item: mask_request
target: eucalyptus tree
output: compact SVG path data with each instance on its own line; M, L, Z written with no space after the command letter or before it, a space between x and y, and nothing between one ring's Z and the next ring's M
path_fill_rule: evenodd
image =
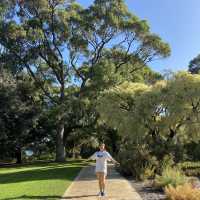
M144 141L145 138L149 138L146 142L148 145L150 137L154 144L154 150L158 145L165 145L164 153L169 150L167 147L171 142L175 144L186 144L193 141L200 141L199 129L200 99L200 91L199 87L200 81L200 75L193 75L186 72L181 72L176 74L168 81L164 80L160 81L153 85L148 85L141 83L136 83L126 82L118 86L105 91L102 93L102 97L99 102L98 109L101 116L102 122L106 123L112 127L118 129L119 133L123 136L127 135L140 143L140 141Z
M43 93L56 114L55 123L57 125L56 156L56 161L64 161L65 157L65 146L64 141L71 131L76 127L81 125L81 116L78 112L78 117L73 109L78 101L81 103L88 91L95 93L103 89L109 85L113 85L120 82L121 72L126 64L129 64L126 70L130 74L143 67L149 62L155 59L166 57L170 54L170 49L167 43L163 42L160 37L151 32L147 22L130 13L123 0L95 0L93 4L85 9L74 1L62 0L13 0L10 9L14 15L9 18L1 19L0 28L0 43L4 50L1 54L1 61L6 67L6 64L14 65L19 69L26 69ZM66 110L68 105L70 105L69 111ZM84 99L83 107L86 104ZM72 124L73 119L77 120ZM97 117L93 117L95 122Z

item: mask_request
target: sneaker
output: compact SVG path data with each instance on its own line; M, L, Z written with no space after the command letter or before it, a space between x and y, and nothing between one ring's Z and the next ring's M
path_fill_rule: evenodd
M101 196L104 196L105 198L106 194L105 192L101 192Z
M102 192L100 192L96 195L99 197L103 196L102 195Z

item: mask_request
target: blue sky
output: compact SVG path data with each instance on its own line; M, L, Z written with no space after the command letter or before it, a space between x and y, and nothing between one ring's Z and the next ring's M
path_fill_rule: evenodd
M187 69L188 64L191 59L200 54L200 0L125 0L129 10L138 16L142 19L146 19L149 23L152 31L160 35L163 39L169 43L172 51L172 53L170 57L166 59L157 61L151 64L152 68L157 71L162 72L166 70L171 70L175 71ZM79 3L85 7L91 4L94 0L78 0Z

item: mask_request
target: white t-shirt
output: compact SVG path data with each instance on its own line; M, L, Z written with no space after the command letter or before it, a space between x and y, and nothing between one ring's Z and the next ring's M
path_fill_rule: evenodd
M95 172L105 172L103 173L107 174L107 161L111 161L113 159L111 155L106 151L98 151L94 153L90 158L94 160L96 160L96 165Z

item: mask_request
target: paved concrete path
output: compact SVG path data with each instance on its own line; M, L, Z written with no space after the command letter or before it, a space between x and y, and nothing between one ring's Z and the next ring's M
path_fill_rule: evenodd
M106 185L106 197L97 197L97 193L99 192L98 185L94 172L94 166L90 166L83 168L73 183L72 183L63 196L62 200L64 199L73 200L94 200L98 199L105 200L103 199L110 200L142 200L138 193L135 190L126 179L125 179L117 173L112 165L109 165L108 170L108 175Z

